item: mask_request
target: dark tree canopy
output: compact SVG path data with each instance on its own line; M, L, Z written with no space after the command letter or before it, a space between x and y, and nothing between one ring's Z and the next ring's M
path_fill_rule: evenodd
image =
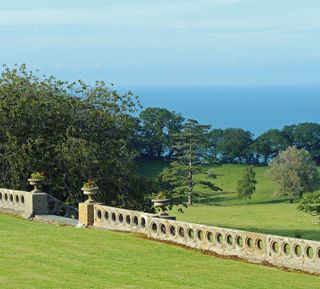
M232 162L245 163L247 159L249 151L249 148L253 141L252 133L239 128L228 128L223 131L222 136L217 146L217 151L221 156L224 162Z
M252 144L252 149L255 154L257 154L257 158L260 160L262 158L263 163L266 164L273 158L278 155L279 151L285 150L289 145L289 141L281 131L276 129L270 129L261 135L255 140L253 146Z
M302 148L308 151L311 155L314 160L318 163L320 163L320 124L316 123L302 123L293 127L291 137L292 141L293 139L293 143L292 145L296 146L298 148Z
M27 178L32 171L41 170L45 171L47 182L46 191L61 199L73 203L78 201L82 196L80 189L83 183L89 176L93 176L101 189L100 200L114 205L132 207L140 207L144 205L146 188L144 183L135 172L134 159L136 155L130 144L130 137L133 133L134 121L130 114L136 110L138 102L131 92L122 95L102 82L97 81L93 86L89 86L82 82L70 83L58 80L53 77L40 77L27 70L25 66L10 69L5 67L0 78L0 186L21 189L27 189Z
M174 141L173 136L181 131L184 119L181 115L163 108L147 108L141 112L139 117L140 121L140 131L138 136L140 149L142 155L148 158L160 158L166 156L170 157L173 152L172 146Z

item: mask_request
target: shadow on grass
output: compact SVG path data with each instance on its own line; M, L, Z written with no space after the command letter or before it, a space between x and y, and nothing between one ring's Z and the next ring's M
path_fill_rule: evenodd
M288 199L277 199L263 200L261 201L252 199L247 202L243 200L238 198L235 192L221 192L223 193L218 193L210 195L206 194L199 194L195 199L195 203L200 204L211 206L227 206L248 205L256 205L271 204L275 204L290 203ZM295 200L293 204L297 204L300 202L296 200Z

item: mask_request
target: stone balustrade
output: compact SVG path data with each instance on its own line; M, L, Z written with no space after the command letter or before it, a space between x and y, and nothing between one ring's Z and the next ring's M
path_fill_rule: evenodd
M320 274L320 242L308 240L284 237L223 228L177 221L162 219L152 214L122 209L96 204L94 207L94 227L102 228L112 230L139 233L145 234L148 238L175 243L224 256L228 256L237 257L255 263L267 263L276 266L289 268L314 273Z
M12 213L21 216L25 218L30 218L36 215L56 215L66 217L72 217L76 218L78 213L77 209L67 205L48 194L41 192L34 193L26 191L13 190L0 188L0 210L8 213Z
M28 196L29 192L5 189L0 189L0 208L5 211L12 212L16 213L21 215L25 213L27 206L28 200Z

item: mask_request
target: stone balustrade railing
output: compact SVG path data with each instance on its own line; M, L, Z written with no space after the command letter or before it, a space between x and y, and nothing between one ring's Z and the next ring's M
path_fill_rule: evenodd
M0 208L3 210L11 212L15 212L16 214L23 215L27 209L28 205L29 205L30 201L28 197L29 192L5 189L0 189Z
M70 206L69 206L50 195L42 192L32 193L33 192L15 190L5 189L0 189L0 210L22 216L22 217L27 218L33 217L35 215L46 215L48 214L61 216L66 217L72 217L77 218L78 210Z
M320 273L320 242L315 241L270 235L204 225L162 219L152 214L122 209L95 204L94 207L94 227L102 228L112 230L139 233L145 234L148 238L175 243L224 256L232 256L256 263L267 263L276 266L289 268L314 273Z

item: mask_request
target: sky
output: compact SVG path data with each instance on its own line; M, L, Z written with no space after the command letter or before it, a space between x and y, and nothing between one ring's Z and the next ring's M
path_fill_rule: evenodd
M320 72L320 0L146 0L119 0L115 1L99 0L0 0L0 63L9 65L25 63L32 69L38 68L42 73L55 75L63 79L75 80L80 78L89 81L101 79L111 82L120 87L165 86L291 86L309 87L319 86Z

